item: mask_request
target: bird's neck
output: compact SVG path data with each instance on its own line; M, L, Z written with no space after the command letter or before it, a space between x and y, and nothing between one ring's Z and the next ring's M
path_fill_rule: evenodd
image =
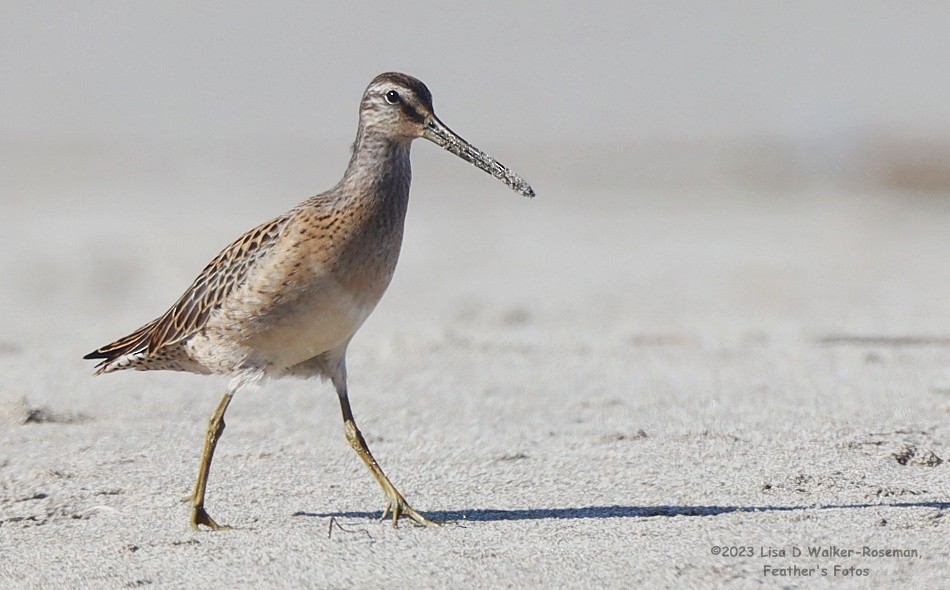
M357 195L365 202L379 201L378 204L396 208L404 211L407 204L411 179L410 158L410 141L398 140L365 130L361 124L353 149L353 153L342 181L345 194Z

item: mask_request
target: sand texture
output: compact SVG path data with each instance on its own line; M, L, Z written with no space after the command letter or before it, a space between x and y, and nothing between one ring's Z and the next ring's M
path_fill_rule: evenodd
M452 524L435 530L378 522L383 496L344 438L335 395L326 383L284 380L234 399L211 474L208 511L235 531L197 534L189 529L187 504L208 417L225 387L224 379L167 373L124 373L95 378L81 355L162 313L210 258L232 238L307 194L198 194L117 186L10 202L2 219L0 371L0 587L481 587L771 587L946 588L950 558L950 307L950 200L937 196L871 190L723 188L666 192L547 183L531 178L531 154L519 156L540 197L530 202L428 146L417 155L429 169L414 188L402 258L389 293L350 347L350 388L355 414L381 464L415 507ZM906 556L864 556L863 548L907 550ZM831 555L809 556L809 547L830 550Z

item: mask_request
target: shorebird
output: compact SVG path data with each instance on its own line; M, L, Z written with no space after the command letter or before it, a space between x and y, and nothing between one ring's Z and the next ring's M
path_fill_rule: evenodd
M162 315L129 334L86 355L85 359L101 359L95 374L124 370L170 370L230 376L228 388L209 422L194 490L190 499L192 528L227 529L215 521L205 509L205 492L214 451L225 427L224 414L237 391L268 378L291 376L329 380L338 395L348 442L371 471L386 496L383 519L390 513L394 527L403 515L422 526L441 524L414 510L379 467L356 423L348 400L345 355L351 339L378 303L392 278L400 250L410 186L410 144L423 137L496 177L520 194L532 198L535 192L524 180L449 129L434 114L430 90L420 81L402 73L383 73L370 82L361 99L357 134L347 169L337 185L239 237L208 264L179 299Z

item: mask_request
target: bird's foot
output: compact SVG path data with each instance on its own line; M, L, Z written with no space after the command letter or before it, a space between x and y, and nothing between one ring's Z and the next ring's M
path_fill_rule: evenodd
M200 531L200 526L205 526L214 531L231 530L231 526L218 524L206 511L203 506L193 507L191 518L191 527L196 531Z
M419 526L440 526L444 524L443 522L430 519L413 509L399 492L393 489L391 493L387 493L388 499L382 515L381 520L385 520L388 514L392 513L392 524L394 528L398 527L398 521L403 516L407 517Z

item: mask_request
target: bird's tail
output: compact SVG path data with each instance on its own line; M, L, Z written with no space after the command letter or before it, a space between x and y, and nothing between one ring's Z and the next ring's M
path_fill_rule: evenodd
M116 341L101 347L83 357L88 360L95 360L102 359L96 367L96 375L106 373L119 367L112 367L112 363L119 359L135 353L144 352L147 348L159 319L155 319L128 335Z

